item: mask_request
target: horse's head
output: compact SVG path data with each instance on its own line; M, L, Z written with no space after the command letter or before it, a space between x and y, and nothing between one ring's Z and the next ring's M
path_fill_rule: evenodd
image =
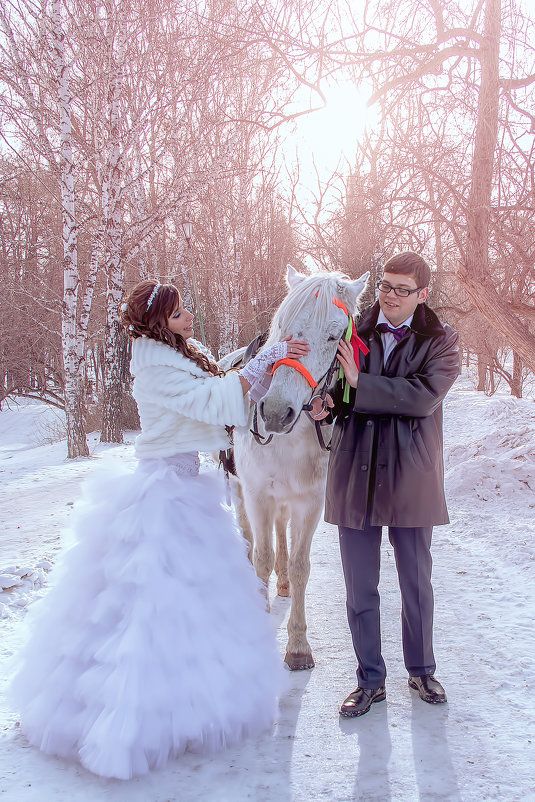
M306 339L310 346L310 353L300 361L317 384L321 386L337 352L338 344L348 325L348 317L343 308L335 303L336 299L352 315L356 312L359 298L364 290L369 274L365 274L353 282L339 273L320 272L307 276L299 273L288 265L287 280L290 291L273 317L267 345L273 344L291 333L295 339ZM303 407L313 394L312 388L305 378L293 368L282 364L275 372L271 386L267 394L257 406L267 432L284 433L291 429Z

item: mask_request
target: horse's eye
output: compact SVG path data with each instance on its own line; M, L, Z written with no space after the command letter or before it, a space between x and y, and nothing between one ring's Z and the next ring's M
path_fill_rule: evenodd
M328 335L328 341L337 341L342 337L343 331L339 333L332 333Z

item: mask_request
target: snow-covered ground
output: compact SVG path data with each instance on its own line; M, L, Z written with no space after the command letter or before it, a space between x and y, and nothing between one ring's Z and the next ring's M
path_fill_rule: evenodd
M355 686L355 663L345 617L344 589L335 528L321 523L313 541L311 576L307 592L309 636L317 663L314 671L289 674L290 689L281 700L279 719L272 732L208 759L188 754L162 771L125 783L97 778L77 765L46 756L26 745L4 696L9 657L16 651L26 604L45 591L49 567L68 540L66 526L83 478L100 466L103 456L133 462L132 443L104 448L91 436L92 458L67 461L60 414L40 404L27 403L0 411L0 587L0 680L0 799L12 802L31 800L82 802L190 802L287 802L361 800L365 802L463 800L498 800L507 802L535 800L535 641L532 628L535 597L535 405L533 397L517 400L502 394L488 398L474 391L467 377L460 378L448 397L445 410L446 480L452 524L434 530L435 643L439 677L448 691L449 704L435 707L423 703L407 686L400 645L399 593L391 549L385 536L381 585L384 652L389 671L386 703L377 704L361 719L339 719L337 705ZM289 600L273 598L272 621L278 629L282 660Z

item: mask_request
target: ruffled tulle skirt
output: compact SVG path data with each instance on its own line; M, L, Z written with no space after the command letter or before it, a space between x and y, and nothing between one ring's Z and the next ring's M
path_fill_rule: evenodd
M190 458L141 461L133 473L104 475L86 485L84 498L74 513L75 542L55 570L48 593L29 613L29 636L11 690L21 715L21 727L28 740L46 753L76 759L97 775L126 779L158 767L187 750L210 753L271 727L283 678L281 664L259 581L246 557L246 549L229 510L222 505L224 482L216 473L198 473Z

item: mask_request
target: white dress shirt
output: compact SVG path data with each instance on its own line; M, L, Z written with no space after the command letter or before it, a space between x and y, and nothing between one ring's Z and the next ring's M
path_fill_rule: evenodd
M387 331L388 332L379 332L382 340L384 354L383 363L385 365L390 354L396 345L398 344L393 334ZM383 323L385 323L392 328L398 328L402 326L411 326L413 315L408 318L397 326L394 326L385 316L381 309L379 313L376 325Z

